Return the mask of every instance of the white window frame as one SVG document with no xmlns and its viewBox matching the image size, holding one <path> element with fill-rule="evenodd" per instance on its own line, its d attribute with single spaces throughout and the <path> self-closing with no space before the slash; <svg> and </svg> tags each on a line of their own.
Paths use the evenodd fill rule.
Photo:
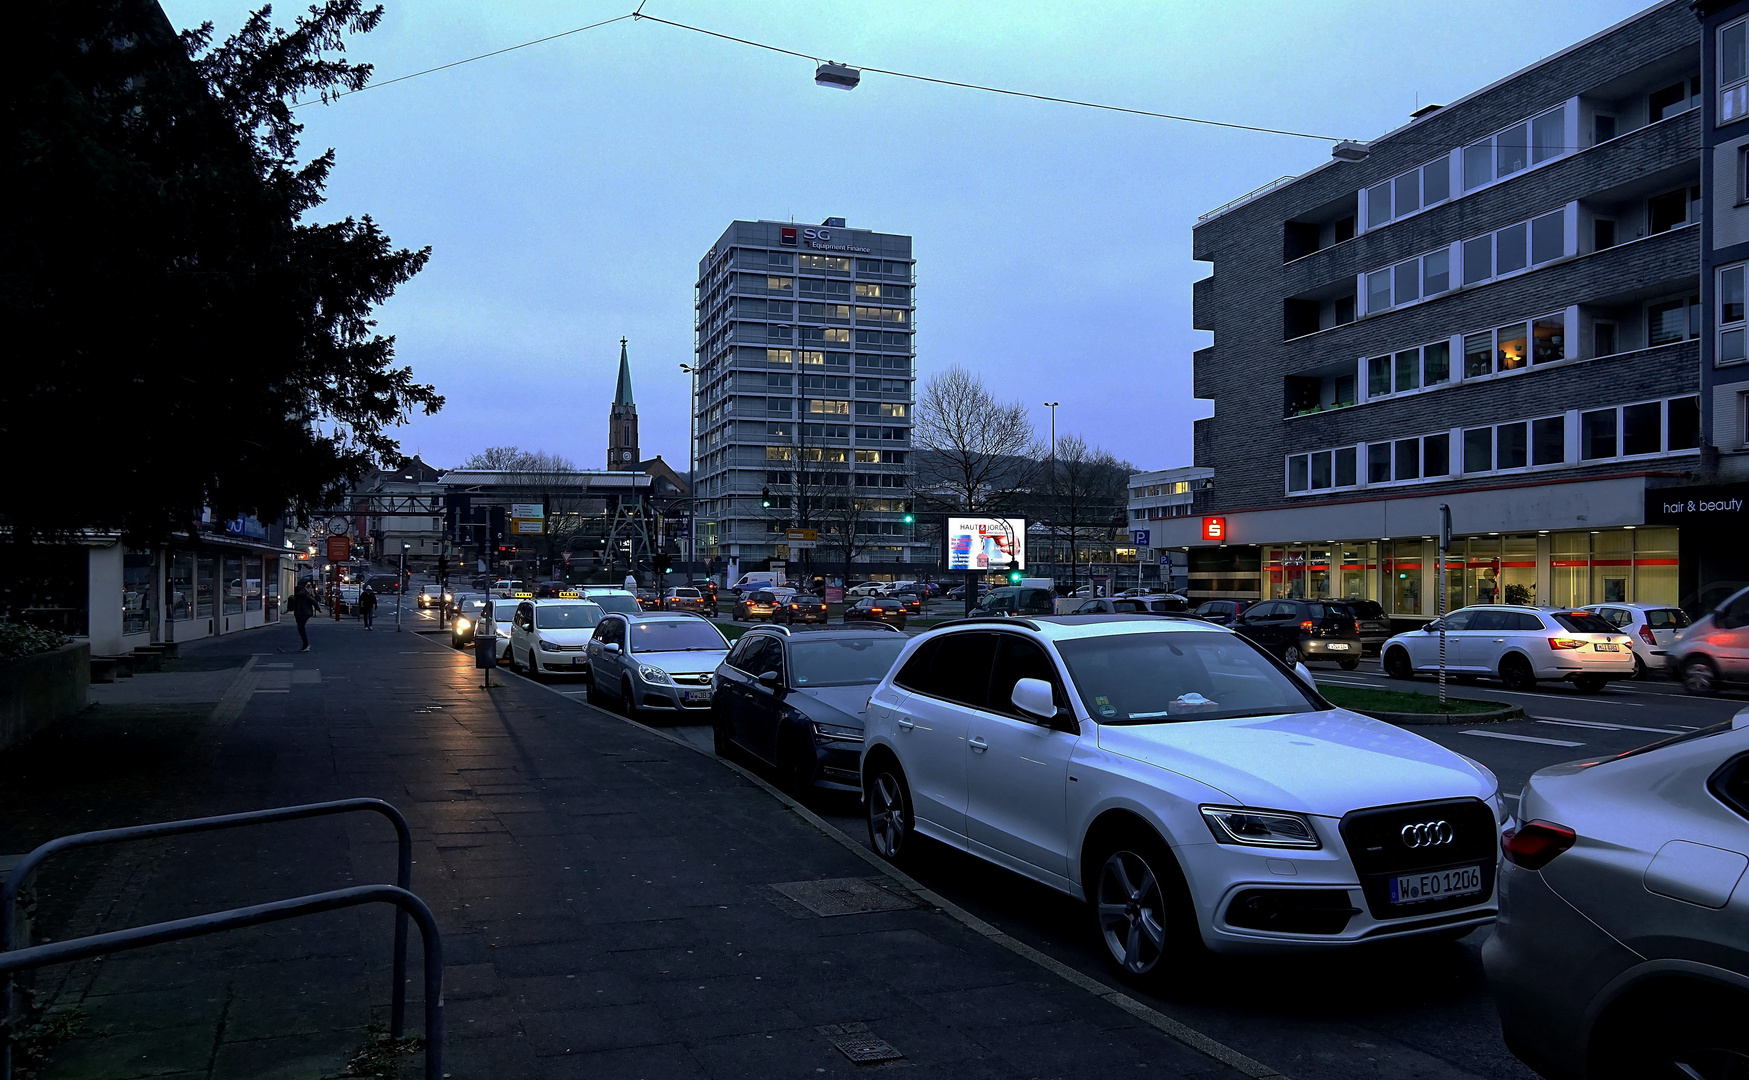
<svg viewBox="0 0 1749 1080">
<path fill-rule="evenodd" d="M 1524 174 L 1577 152 L 1577 147 L 1568 144 L 1566 135 L 1569 117 L 1563 112 L 1561 123 L 1562 143 L 1552 155 L 1535 161 L 1534 126 L 1537 121 L 1576 103 L 1569 100 L 1457 148 L 1459 158 L 1457 172 L 1463 186 L 1461 194 L 1480 191 L 1504 181 Z M 1527 132 L 1526 163 L 1523 167 L 1504 174 L 1499 173 L 1498 138 L 1507 133 L 1515 133 L 1521 129 Z M 1486 145 L 1490 160 L 1490 178 L 1472 187 L 1467 185 L 1467 172 L 1465 158 L 1469 150 L 1479 148 Z"/>
<path fill-rule="evenodd" d="M 1617 461 L 1642 461 L 1678 455 L 1699 454 L 1699 448 L 1671 449 L 1670 408 L 1676 400 L 1697 399 L 1697 394 L 1682 394 L 1666 398 L 1633 401 L 1590 409 L 1538 414 L 1523 418 L 1510 418 L 1471 429 L 1463 427 L 1283 455 L 1284 493 L 1291 498 L 1364 489 L 1422 485 L 1481 477 L 1510 476 L 1590 466 Z M 1660 405 L 1660 449 L 1631 456 L 1623 453 L 1624 409 L 1649 404 Z M 1615 417 L 1615 455 L 1587 459 L 1582 456 L 1583 414 L 1611 409 Z M 1331 454 L 1331 477 L 1335 479 L 1335 452 L 1352 448 L 1356 455 L 1356 484 L 1312 488 L 1312 458 L 1320 454 Z M 1563 460 L 1538 465 L 1535 461 L 1535 424 L 1552 419 L 1563 420 Z M 1499 467 L 1499 428 L 1524 424 L 1526 441 L 1524 466 Z M 1489 430 L 1490 469 L 1473 471 L 1464 469 L 1464 436 L 1467 430 Z M 1421 474 L 1414 478 L 1396 479 L 1396 443 L 1413 438 L 1417 443 Z M 1425 472 L 1427 438 L 1447 436 L 1447 473 L 1429 477 Z M 1394 479 L 1378 481 L 1370 480 L 1370 450 L 1374 446 L 1387 446 Z M 1306 458 L 1307 488 L 1299 491 L 1291 490 L 1292 462 L 1298 458 Z M 1749 444 L 1749 393 L 1739 395 L 1743 410 L 1744 443 Z"/>
<path fill-rule="evenodd" d="M 1366 205 L 1364 214 L 1356 214 L 1357 233 L 1378 229 L 1420 213 L 1432 207 L 1443 205 L 1453 199 L 1451 179 L 1451 156 L 1449 152 L 1440 157 L 1375 184 L 1364 187 Z M 1399 181 L 1410 175 L 1415 175 L 1419 204 L 1414 210 L 1403 212 L 1397 210 L 1396 190 Z M 1431 202 L 1427 200 L 1426 171 L 1431 168 L 1443 171 L 1446 175 L 1446 196 Z M 1384 187 L 1391 201 L 1391 212 L 1376 224 L 1369 223 L 1375 207 L 1373 193 Z"/>
<path fill-rule="evenodd" d="M 1715 76 L 1719 79 L 1717 114 L 1715 118 L 1715 127 L 1739 121 L 1749 114 L 1749 19 L 1739 19 L 1723 25 L 1718 29 Z M 1745 41 L 1745 60 L 1742 76 L 1726 83 L 1722 76 L 1726 34 L 1733 30 L 1741 31 Z"/>
<path fill-rule="evenodd" d="M 1723 306 L 1723 282 L 1727 274 L 1734 274 L 1743 279 L 1738 295 L 1749 312 L 1749 263 L 1736 263 L 1716 268 L 1714 301 L 1716 310 L 1715 322 L 1714 359 L 1715 367 L 1728 367 L 1749 363 L 1749 321 L 1742 317 L 1726 322 Z M 1735 335 L 1739 344 L 1737 358 L 1724 359 L 1725 350 L 1724 345 L 1727 335 Z"/>
</svg>

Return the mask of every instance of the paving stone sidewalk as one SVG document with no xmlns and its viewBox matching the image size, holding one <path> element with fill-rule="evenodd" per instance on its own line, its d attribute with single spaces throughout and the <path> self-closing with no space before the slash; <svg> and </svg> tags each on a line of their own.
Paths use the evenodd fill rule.
<svg viewBox="0 0 1749 1080">
<path fill-rule="evenodd" d="M 385 798 L 406 813 L 415 836 L 414 890 L 432 906 L 444 931 L 449 1075 L 476 1078 L 849 1076 L 873 1067 L 909 1067 L 917 1077 L 1237 1076 L 1241 1075 L 923 905 L 764 791 L 714 759 L 520 680 L 484 692 L 468 655 L 414 633 L 319 622 L 305 654 L 288 625 L 188 649 L 170 671 L 108 686 L 87 713 L 0 757 L 0 852 L 19 852 L 63 832 L 362 795 Z M 63 1010 L 82 1010 L 85 1031 L 53 1051 L 42 1077 L 223 1077 L 311 1078 L 340 1075 L 372 1022 L 386 1020 L 392 915 L 356 909 L 43 971 L 37 987 Z M 364 815 L 270 826 L 73 856 L 42 874 L 38 932 L 55 938 L 393 878 L 394 841 L 386 822 Z M 880 1066 L 854 1064 L 831 1040 L 881 1039 L 903 1058 Z M 419 1029 L 418 933 L 410 946 L 409 1029 Z M 417 1075 L 419 1058 L 405 1058 L 401 1075 Z"/>
</svg>

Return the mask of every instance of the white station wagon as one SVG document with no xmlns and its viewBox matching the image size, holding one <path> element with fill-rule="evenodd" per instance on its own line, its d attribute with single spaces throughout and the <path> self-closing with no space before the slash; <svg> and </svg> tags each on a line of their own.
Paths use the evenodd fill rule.
<svg viewBox="0 0 1749 1080">
<path fill-rule="evenodd" d="M 1509 818 L 1494 776 L 1482 766 L 1417 735 L 1327 704 L 1303 678 L 1230 630 L 1197 621 L 1112 615 L 964 621 L 918 637 L 871 695 L 861 772 L 872 844 L 887 860 L 902 860 L 921 833 L 1090 902 L 1111 959 L 1124 977 L 1145 981 L 1166 977 L 1189 950 L 1231 953 L 1307 950 L 1420 934 L 1459 936 L 1493 919 L 1500 830 Z"/>
</svg>

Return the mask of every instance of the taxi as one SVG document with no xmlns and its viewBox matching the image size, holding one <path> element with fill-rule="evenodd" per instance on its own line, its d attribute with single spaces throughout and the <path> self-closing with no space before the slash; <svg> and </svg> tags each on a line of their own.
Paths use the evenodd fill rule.
<svg viewBox="0 0 1749 1080">
<path fill-rule="evenodd" d="M 470 596 L 463 596 L 456 602 L 454 619 L 451 624 L 451 645 L 457 648 L 462 648 L 473 643 L 476 629 L 482 620 L 484 609 L 493 602 L 490 598 Z"/>
<path fill-rule="evenodd" d="M 598 605 L 583 599 L 552 598 L 530 599 L 518 601 L 510 621 L 509 668 L 525 671 L 537 680 L 549 674 L 578 675 L 587 673 L 586 648 L 605 611 Z"/>
</svg>

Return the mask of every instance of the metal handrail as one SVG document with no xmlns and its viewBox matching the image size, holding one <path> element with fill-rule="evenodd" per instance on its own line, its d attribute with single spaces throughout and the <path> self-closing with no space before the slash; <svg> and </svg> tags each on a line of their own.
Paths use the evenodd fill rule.
<svg viewBox="0 0 1749 1080">
<path fill-rule="evenodd" d="M 62 941 L 0 953 L 0 975 L 9 980 L 14 972 L 199 936 L 370 903 L 393 903 L 403 920 L 409 913 L 419 924 L 424 948 L 426 1079 L 441 1080 L 443 1052 L 442 944 L 436 921 L 427 904 L 409 891 L 395 886 L 369 885 L 337 890 Z M 10 1060 L 0 1061 L 0 1080 L 11 1080 Z"/>
<path fill-rule="evenodd" d="M 368 810 L 387 816 L 397 831 L 399 847 L 396 885 L 409 893 L 412 858 L 411 834 L 405 818 L 395 806 L 376 798 L 353 798 L 326 802 L 72 834 L 46 842 L 22 857 L 0 885 L 0 959 L 13 950 L 14 916 L 17 899 L 30 875 L 47 858 L 67 851 L 114 843 Z M 392 1037 L 400 1037 L 404 1026 L 407 916 L 405 910 L 397 911 L 390 1031 Z M 9 1020 L 13 1008 L 14 986 L 12 977 L 0 966 L 0 1027 Z M 11 1039 L 0 1037 L 0 1080 L 10 1077 Z"/>
</svg>

